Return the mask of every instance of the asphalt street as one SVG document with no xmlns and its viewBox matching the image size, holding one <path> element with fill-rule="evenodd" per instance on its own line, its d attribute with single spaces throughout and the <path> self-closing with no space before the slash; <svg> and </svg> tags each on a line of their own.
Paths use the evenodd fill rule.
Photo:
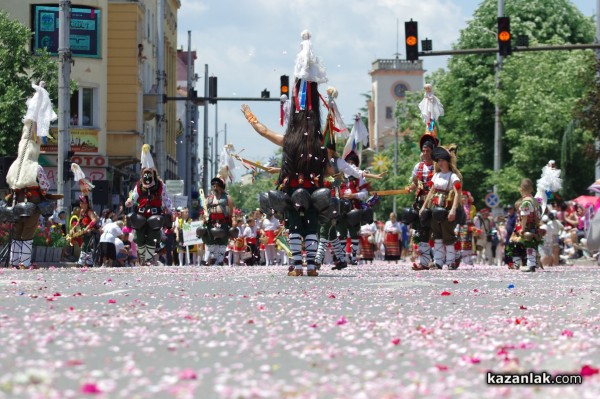
<svg viewBox="0 0 600 399">
<path fill-rule="evenodd" d="M 600 267 L 586 262 L 528 273 L 487 266 L 462 267 L 458 270 L 413 272 L 407 263 L 393 264 L 378 262 L 372 265 L 353 266 L 341 271 L 322 270 L 320 277 L 287 277 L 287 267 L 140 267 L 123 269 L 52 267 L 33 270 L 0 269 L 0 398 L 431 398 L 600 398 Z M 583 375 L 583 384 L 555 385 L 487 385 L 487 373 L 539 373 Z"/>
</svg>

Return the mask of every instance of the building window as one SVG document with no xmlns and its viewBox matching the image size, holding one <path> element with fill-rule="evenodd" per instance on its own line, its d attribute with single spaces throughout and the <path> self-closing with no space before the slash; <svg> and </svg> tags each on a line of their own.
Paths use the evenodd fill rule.
<svg viewBox="0 0 600 399">
<path fill-rule="evenodd" d="M 87 87 L 81 87 L 71 95 L 70 110 L 71 108 L 71 124 L 78 126 L 95 126 L 95 108 L 94 108 L 96 89 Z"/>
<path fill-rule="evenodd" d="M 393 119 L 393 114 L 392 107 L 386 107 L 385 112 L 385 118 L 388 119 Z"/>
</svg>

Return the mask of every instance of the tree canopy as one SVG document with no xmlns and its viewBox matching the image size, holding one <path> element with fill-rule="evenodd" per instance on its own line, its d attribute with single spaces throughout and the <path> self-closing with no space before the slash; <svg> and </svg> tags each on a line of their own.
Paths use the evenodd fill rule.
<svg viewBox="0 0 600 399">
<path fill-rule="evenodd" d="M 594 105 L 592 92 L 597 95 L 595 56 L 592 50 L 516 52 L 503 59 L 498 92 L 495 83 L 496 55 L 456 55 L 449 60 L 448 70 L 439 70 L 427 76 L 426 80 L 434 85 L 435 92 L 444 105 L 445 115 L 440 120 L 442 144 L 459 144 L 458 163 L 464 178 L 464 188 L 473 193 L 479 207 L 483 205 L 484 196 L 495 184 L 503 203 L 513 202 L 518 195 L 517 188 L 520 178 L 528 177 L 535 181 L 540 177 L 542 168 L 551 159 L 557 160 L 563 172 L 563 197 L 569 198 L 585 192 L 585 188 L 593 181 L 595 157 L 588 147 L 592 144 L 595 132 L 588 130 L 593 123 L 583 121 L 592 115 L 589 111 Z M 593 43 L 595 34 L 594 23 L 567 0 L 513 0 L 506 3 L 505 14 L 511 18 L 511 31 L 513 38 L 520 34 L 527 34 L 531 46 L 563 44 Z M 496 31 L 497 0 L 484 0 L 462 33 L 454 48 L 460 49 L 497 47 Z M 421 96 L 408 97 L 406 104 L 398 104 L 397 111 L 402 129 L 411 129 L 413 142 L 424 132 L 416 108 Z M 496 100 L 500 104 L 503 135 L 502 167 L 499 173 L 494 173 L 494 121 Z M 588 98 L 588 103 L 581 103 L 584 97 Z M 578 172 L 568 174 L 566 170 Z"/>
<path fill-rule="evenodd" d="M 40 52 L 34 55 L 29 50 L 29 45 L 33 34 L 30 29 L 17 21 L 11 20 L 6 12 L 0 10 L 0 63 L 0 155 L 16 154 L 22 126 L 22 119 L 26 112 L 26 100 L 35 92 L 30 85 L 34 82 L 38 83 L 43 79 L 55 107 L 58 89 L 58 66 L 56 60 L 52 59 L 46 52 Z"/>
</svg>

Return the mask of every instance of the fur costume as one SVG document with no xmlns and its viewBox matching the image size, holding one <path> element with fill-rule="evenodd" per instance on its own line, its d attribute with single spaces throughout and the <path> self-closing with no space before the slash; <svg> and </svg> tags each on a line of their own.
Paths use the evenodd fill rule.
<svg viewBox="0 0 600 399">
<path fill-rule="evenodd" d="M 28 268 L 31 264 L 31 258 L 33 239 L 40 215 L 40 209 L 37 205 L 46 201 L 46 192 L 50 189 L 50 184 L 43 169 L 38 162 L 40 150 L 40 138 L 48 137 L 48 129 L 51 122 L 56 119 L 48 93 L 44 88 L 44 82 L 40 82 L 40 86 L 32 85 L 36 92 L 33 97 L 27 100 L 27 111 L 23 123 L 22 135 L 19 144 L 17 158 L 10 167 L 6 177 L 11 193 L 7 199 L 7 203 L 14 210 L 15 220 L 13 224 L 10 257 L 10 264 L 17 267 Z"/>
<path fill-rule="evenodd" d="M 132 226 L 135 230 L 135 239 L 138 249 L 138 258 L 142 264 L 151 262 L 161 241 L 161 230 L 163 225 L 169 225 L 172 221 L 172 202 L 166 192 L 166 186 L 160 178 L 155 168 L 148 144 L 143 144 L 141 155 L 141 176 L 134 189 L 130 192 L 129 197 L 126 202 L 127 207 L 134 206 L 134 212 L 128 215 L 128 224 Z M 157 219 L 159 216 L 162 221 L 159 228 L 155 228 L 147 221 L 151 218 Z"/>
</svg>

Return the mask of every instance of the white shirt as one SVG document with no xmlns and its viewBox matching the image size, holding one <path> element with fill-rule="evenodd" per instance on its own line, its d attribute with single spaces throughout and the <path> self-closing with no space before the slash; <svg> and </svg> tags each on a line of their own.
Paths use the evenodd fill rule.
<svg viewBox="0 0 600 399">
<path fill-rule="evenodd" d="M 115 238 L 114 241 L 116 252 L 116 254 L 119 254 L 125 247 L 123 241 L 118 238 Z"/>
<path fill-rule="evenodd" d="M 255 225 L 254 227 L 246 226 L 243 232 L 242 236 L 246 238 L 249 238 L 256 237 L 257 233 L 257 226 Z"/>
<path fill-rule="evenodd" d="M 280 223 L 278 219 L 273 216 L 270 218 L 266 218 L 262 220 L 262 229 L 265 231 L 275 231 L 279 229 L 280 225 Z"/>
<path fill-rule="evenodd" d="M 361 226 L 359 234 L 362 235 L 369 235 L 374 234 L 377 232 L 377 228 L 374 222 L 373 224 L 366 224 L 362 226 Z"/>
<path fill-rule="evenodd" d="M 393 222 L 389 220 L 385 222 L 384 228 L 384 232 L 397 233 L 401 232 L 400 231 L 400 226 L 399 222 Z"/>
<path fill-rule="evenodd" d="M 338 171 L 344 173 L 345 176 L 352 176 L 358 178 L 364 178 L 364 172 L 357 167 L 348 163 L 342 158 L 336 157 L 337 158 L 331 158 L 330 162 L 331 161 L 336 161 L 336 166 Z"/>
<path fill-rule="evenodd" d="M 433 184 L 433 188 L 444 191 L 451 191 L 453 188 L 455 183 L 460 181 L 459 177 L 455 174 L 450 171 L 442 174 L 442 172 L 435 173 L 432 179 Z"/>
<path fill-rule="evenodd" d="M 103 226 L 103 232 L 100 238 L 100 242 L 112 243 L 114 244 L 116 239 L 123 234 L 122 229 L 118 226 L 116 222 L 111 222 Z"/>
</svg>

